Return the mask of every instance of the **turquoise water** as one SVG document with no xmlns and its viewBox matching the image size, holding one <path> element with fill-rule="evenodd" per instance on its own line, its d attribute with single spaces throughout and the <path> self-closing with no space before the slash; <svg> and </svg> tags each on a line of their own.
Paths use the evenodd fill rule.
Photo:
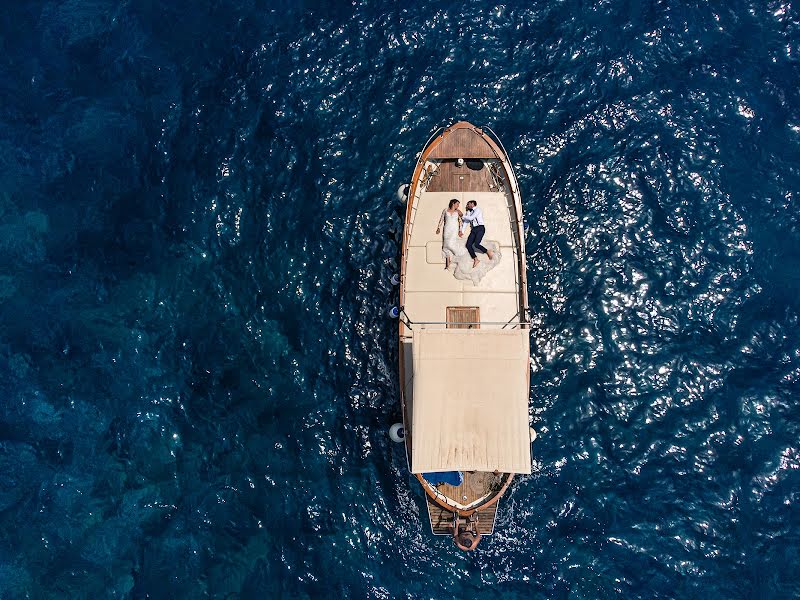
<svg viewBox="0 0 800 600">
<path fill-rule="evenodd" d="M 511 598 L 791 598 L 800 596 L 800 407 L 800 275 L 800 76 L 800 18 L 791 2 L 586 2 L 285 4 L 276 9 L 254 4 L 73 1 L 9 4 L 0 18 L 0 240 L 4 257 L 0 274 L 0 598 L 181 598 L 219 597 L 470 598 L 482 593 Z M 387 428 L 399 418 L 395 327 L 384 313 L 398 298 L 392 284 L 401 211 L 394 190 L 409 179 L 417 153 L 434 128 L 461 119 L 492 126 L 506 146 L 519 175 L 527 223 L 528 280 L 532 317 L 532 420 L 537 431 L 535 474 L 517 479 L 502 503 L 497 533 L 468 555 L 429 533 L 422 493 L 407 474 L 403 448 L 388 441 Z"/>
</svg>

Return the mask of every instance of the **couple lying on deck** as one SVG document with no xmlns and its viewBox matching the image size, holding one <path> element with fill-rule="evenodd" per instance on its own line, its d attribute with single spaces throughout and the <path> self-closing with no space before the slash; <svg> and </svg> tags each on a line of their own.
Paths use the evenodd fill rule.
<svg viewBox="0 0 800 600">
<path fill-rule="evenodd" d="M 442 255 L 445 259 L 445 270 L 449 269 L 451 260 L 455 263 L 454 275 L 456 279 L 471 280 L 474 284 L 478 284 L 485 274 L 499 263 L 501 256 L 499 246 L 495 243 L 489 243 L 491 248 L 485 248 L 481 243 L 485 233 L 485 225 L 482 212 L 475 200 L 470 200 L 466 206 L 467 210 L 466 215 L 459 210 L 460 202 L 456 199 L 451 199 L 447 208 L 443 210 L 436 230 L 436 234 L 443 233 Z M 471 230 L 465 242 L 463 233 L 468 222 L 471 226 Z M 488 260 L 482 260 L 478 258 L 478 253 L 487 255 Z"/>
</svg>

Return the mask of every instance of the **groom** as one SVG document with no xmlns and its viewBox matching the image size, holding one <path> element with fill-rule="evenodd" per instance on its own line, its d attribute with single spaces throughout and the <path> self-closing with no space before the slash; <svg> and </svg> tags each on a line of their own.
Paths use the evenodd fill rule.
<svg viewBox="0 0 800 600">
<path fill-rule="evenodd" d="M 473 259 L 473 268 L 478 267 L 479 261 L 476 255 L 476 251 L 487 254 L 490 260 L 493 258 L 493 251 L 485 248 L 481 243 L 485 233 L 485 225 L 481 209 L 477 207 L 477 201 L 471 200 L 466 205 L 467 211 L 462 218 L 462 226 L 459 232 L 459 237 L 463 237 L 463 230 L 466 223 L 470 223 L 472 227 L 466 243 L 466 247 L 470 255 Z"/>
</svg>

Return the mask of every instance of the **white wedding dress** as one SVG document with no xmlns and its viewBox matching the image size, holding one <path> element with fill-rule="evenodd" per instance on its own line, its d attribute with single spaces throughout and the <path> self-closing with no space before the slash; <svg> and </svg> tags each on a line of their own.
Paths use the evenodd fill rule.
<svg viewBox="0 0 800 600">
<path fill-rule="evenodd" d="M 499 263 L 502 257 L 498 244 L 492 242 L 482 241 L 483 246 L 493 251 L 493 259 L 489 259 L 487 254 L 476 253 L 480 264 L 473 268 L 473 261 L 466 248 L 466 242 L 468 238 L 468 231 L 465 231 L 463 238 L 458 236 L 459 226 L 458 212 L 449 213 L 445 208 L 442 217 L 444 222 L 443 235 L 442 254 L 445 259 L 449 257 L 454 268 L 453 274 L 456 279 L 463 280 L 470 280 L 473 284 L 477 285 L 485 275 Z"/>
<path fill-rule="evenodd" d="M 465 245 L 466 238 L 458 238 L 459 220 L 459 216 L 457 212 L 451 212 L 444 210 L 442 216 L 444 222 L 443 233 L 442 255 L 445 259 L 449 258 L 453 261 L 467 252 Z"/>
</svg>

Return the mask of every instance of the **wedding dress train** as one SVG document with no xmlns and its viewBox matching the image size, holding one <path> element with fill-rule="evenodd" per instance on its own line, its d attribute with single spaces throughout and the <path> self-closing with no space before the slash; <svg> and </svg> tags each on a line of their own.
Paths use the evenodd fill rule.
<svg viewBox="0 0 800 600">
<path fill-rule="evenodd" d="M 467 252 L 464 244 L 464 254 L 456 260 L 454 272 L 454 278 L 461 280 L 470 280 L 475 285 L 479 284 L 483 277 L 499 263 L 502 257 L 499 246 L 496 242 L 490 242 L 482 241 L 483 245 L 493 252 L 493 256 L 490 260 L 487 254 L 476 253 L 479 263 L 477 267 L 473 267 L 473 260 Z M 466 236 L 461 239 L 467 240 Z"/>
</svg>

